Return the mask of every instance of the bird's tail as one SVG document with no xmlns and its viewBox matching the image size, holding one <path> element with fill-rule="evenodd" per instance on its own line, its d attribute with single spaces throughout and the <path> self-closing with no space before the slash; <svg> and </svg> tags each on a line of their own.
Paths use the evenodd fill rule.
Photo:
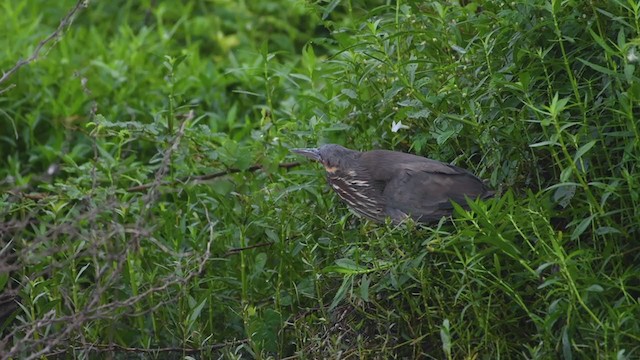
<svg viewBox="0 0 640 360">
<path fill-rule="evenodd" d="M 496 191 L 492 190 L 487 190 L 481 197 L 481 199 L 486 199 L 494 197 L 496 195 Z"/>
</svg>

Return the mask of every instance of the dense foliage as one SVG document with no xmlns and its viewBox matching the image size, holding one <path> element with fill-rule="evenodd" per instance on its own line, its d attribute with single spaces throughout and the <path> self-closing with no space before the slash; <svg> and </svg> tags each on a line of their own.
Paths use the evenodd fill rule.
<svg viewBox="0 0 640 360">
<path fill-rule="evenodd" d="M 0 358 L 34 358 L 54 353 L 65 357 L 248 358 L 293 357 L 306 358 L 603 358 L 640 358 L 640 75 L 640 3 L 633 1 L 453 1 L 230 1 L 226 0 L 134 1 L 90 1 L 41 51 L 37 61 L 29 62 L 0 86 Z M 501 194 L 494 200 L 470 203 L 470 212 L 458 207 L 453 218 L 428 227 L 376 225 L 351 214 L 325 184 L 320 167 L 293 156 L 288 149 L 330 142 L 364 150 L 382 148 L 412 152 L 462 166 L 485 178 Z M 37 1 L 0 3 L 0 69 L 7 71 L 20 59 L 27 59 L 73 7 L 75 1 Z"/>
</svg>

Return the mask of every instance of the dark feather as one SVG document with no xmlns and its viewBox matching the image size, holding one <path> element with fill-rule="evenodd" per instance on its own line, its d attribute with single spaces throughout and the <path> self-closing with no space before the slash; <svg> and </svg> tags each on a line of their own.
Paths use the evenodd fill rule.
<svg viewBox="0 0 640 360">
<path fill-rule="evenodd" d="M 486 198 L 494 195 L 481 180 L 466 170 L 455 166 L 415 155 L 385 150 L 362 152 L 351 150 L 338 145 L 330 144 L 316 149 L 297 149 L 293 151 L 322 163 L 327 171 L 329 182 L 338 195 L 357 213 L 377 221 L 383 221 L 387 216 L 397 223 L 409 217 L 420 222 L 432 222 L 451 214 L 453 209 L 452 201 L 466 207 L 467 199 Z"/>
<path fill-rule="evenodd" d="M 382 150 L 363 152 L 360 158 L 361 167 L 369 169 L 370 174 L 375 180 L 382 181 L 384 185 L 381 195 L 385 204 L 385 211 L 395 222 L 403 220 L 407 216 L 411 216 L 415 221 L 426 222 L 439 220 L 443 216 L 450 215 L 453 208 L 451 200 L 466 208 L 466 197 L 473 199 L 489 197 L 493 195 L 482 181 L 469 172 L 456 166 L 414 155 Z"/>
</svg>

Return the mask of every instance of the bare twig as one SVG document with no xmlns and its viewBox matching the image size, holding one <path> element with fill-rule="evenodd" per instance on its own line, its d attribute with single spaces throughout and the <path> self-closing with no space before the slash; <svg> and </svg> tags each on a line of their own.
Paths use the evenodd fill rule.
<svg viewBox="0 0 640 360">
<path fill-rule="evenodd" d="M 273 243 L 271 242 L 263 242 L 265 243 L 260 243 L 249 246 L 229 249 L 224 255 L 226 257 L 239 253 L 243 251 L 261 247 L 264 247 L 273 245 Z"/>
<path fill-rule="evenodd" d="M 41 51 L 46 44 L 59 37 L 63 32 L 65 27 L 69 26 L 73 22 L 73 18 L 80 9 L 87 6 L 87 0 L 78 0 L 74 7 L 72 8 L 60 22 L 56 30 L 40 42 L 36 47 L 31 55 L 27 58 L 18 60 L 14 66 L 0 76 L 0 84 L 4 82 L 22 67 L 38 59 Z M 15 85 L 10 85 L 4 89 L 0 89 L 0 94 L 12 88 Z"/>
<path fill-rule="evenodd" d="M 243 170 L 234 168 L 226 170 L 197 176 L 184 177 L 178 180 L 156 182 L 129 187 L 125 190 L 128 192 L 142 192 L 154 186 L 175 186 L 179 184 L 183 184 L 189 182 L 197 182 L 210 180 L 232 174 L 242 172 Z M 49 197 L 49 193 L 40 193 L 34 192 L 28 193 L 17 188 L 6 191 L 11 195 L 21 197 L 32 200 L 42 200 Z M 284 169 L 290 169 L 299 166 L 300 162 L 279 163 L 278 167 Z M 254 165 L 243 171 L 252 172 L 263 169 L 262 165 Z"/>
<path fill-rule="evenodd" d="M 158 184 L 156 182 L 152 183 L 134 186 L 127 189 L 128 192 L 141 192 L 158 185 L 167 186 L 171 186 L 193 181 L 204 181 L 213 179 L 227 175 L 242 172 L 243 170 L 232 168 L 227 170 L 203 175 L 186 177 L 179 180 L 169 181 L 162 182 Z M 296 167 L 300 165 L 300 162 L 291 162 L 287 163 L 282 163 L 278 165 L 279 168 L 288 169 Z M 252 172 L 263 169 L 263 165 L 254 165 L 243 171 Z"/>
<path fill-rule="evenodd" d="M 208 352 L 214 350 L 218 350 L 230 346 L 232 346 L 249 342 L 249 339 L 244 339 L 240 340 L 214 344 L 197 348 L 172 347 L 154 348 L 140 348 L 128 347 L 115 344 L 95 344 L 87 343 L 82 347 L 73 347 L 73 350 L 78 351 L 109 352 L 119 351 L 123 352 L 142 353 L 161 353 L 176 352 L 190 354 L 199 353 L 204 351 Z M 64 348 L 58 352 L 48 354 L 51 355 L 57 355 L 67 353 L 72 349 Z"/>
</svg>

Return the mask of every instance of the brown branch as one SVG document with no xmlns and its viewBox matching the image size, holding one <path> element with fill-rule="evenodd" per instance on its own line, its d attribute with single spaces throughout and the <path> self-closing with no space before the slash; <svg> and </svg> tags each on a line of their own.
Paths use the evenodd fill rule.
<svg viewBox="0 0 640 360">
<path fill-rule="evenodd" d="M 186 177 L 178 180 L 159 182 L 155 181 L 151 183 L 134 186 L 126 189 L 127 192 L 142 192 L 154 186 L 174 186 L 178 184 L 195 181 L 203 181 L 210 180 L 230 174 L 242 172 L 243 170 L 234 168 L 204 175 Z M 18 189 L 14 189 L 6 191 L 11 195 L 33 200 L 40 200 L 45 199 L 51 194 L 45 193 L 29 193 L 23 192 Z M 288 163 L 282 163 L 278 165 L 279 168 L 290 169 L 299 166 L 301 162 L 290 162 Z M 254 165 L 243 171 L 252 172 L 263 169 L 263 165 Z"/>
<path fill-rule="evenodd" d="M 227 257 L 241 252 L 242 251 L 248 250 L 261 247 L 270 246 L 274 244 L 271 242 L 263 242 L 265 243 L 260 243 L 253 245 L 244 247 L 236 248 L 229 249 L 224 255 L 224 257 Z"/>
<path fill-rule="evenodd" d="M 3 72 L 0 78 L 0 84 L 5 81 L 23 66 L 37 60 L 43 47 L 54 39 L 61 35 L 65 27 L 71 24 L 75 15 L 81 8 L 86 7 L 87 1 L 85 0 L 79 0 L 76 4 L 66 15 L 60 22 L 56 30 L 47 37 L 39 42 L 32 54 L 27 58 L 18 60 L 14 66 L 14 67 L 5 72 Z M 11 85 L 6 88 L 0 90 L 0 94 L 10 89 L 16 85 Z"/>
<path fill-rule="evenodd" d="M 88 350 L 98 352 L 110 352 L 117 351 L 139 353 L 145 353 L 178 352 L 192 354 L 207 351 L 218 350 L 226 347 L 249 342 L 249 339 L 244 339 L 240 340 L 214 344 L 208 346 L 197 348 L 170 347 L 158 348 L 140 348 L 130 347 L 114 344 L 96 344 L 86 343 L 84 347 L 73 347 L 74 350 L 79 351 Z M 57 355 L 64 353 L 68 353 L 69 349 L 62 348 L 59 352 L 55 353 Z"/>
<path fill-rule="evenodd" d="M 127 192 L 142 192 L 155 185 L 166 186 L 171 186 L 183 183 L 195 181 L 204 181 L 213 179 L 227 175 L 242 172 L 243 170 L 232 168 L 227 170 L 203 175 L 186 177 L 179 180 L 161 182 L 160 184 L 152 183 L 134 186 L 127 189 Z M 282 163 L 278 165 L 279 168 L 288 169 L 296 167 L 300 165 L 300 162 L 291 162 L 287 163 Z M 254 165 L 243 171 L 252 172 L 263 169 L 263 165 Z"/>
</svg>

